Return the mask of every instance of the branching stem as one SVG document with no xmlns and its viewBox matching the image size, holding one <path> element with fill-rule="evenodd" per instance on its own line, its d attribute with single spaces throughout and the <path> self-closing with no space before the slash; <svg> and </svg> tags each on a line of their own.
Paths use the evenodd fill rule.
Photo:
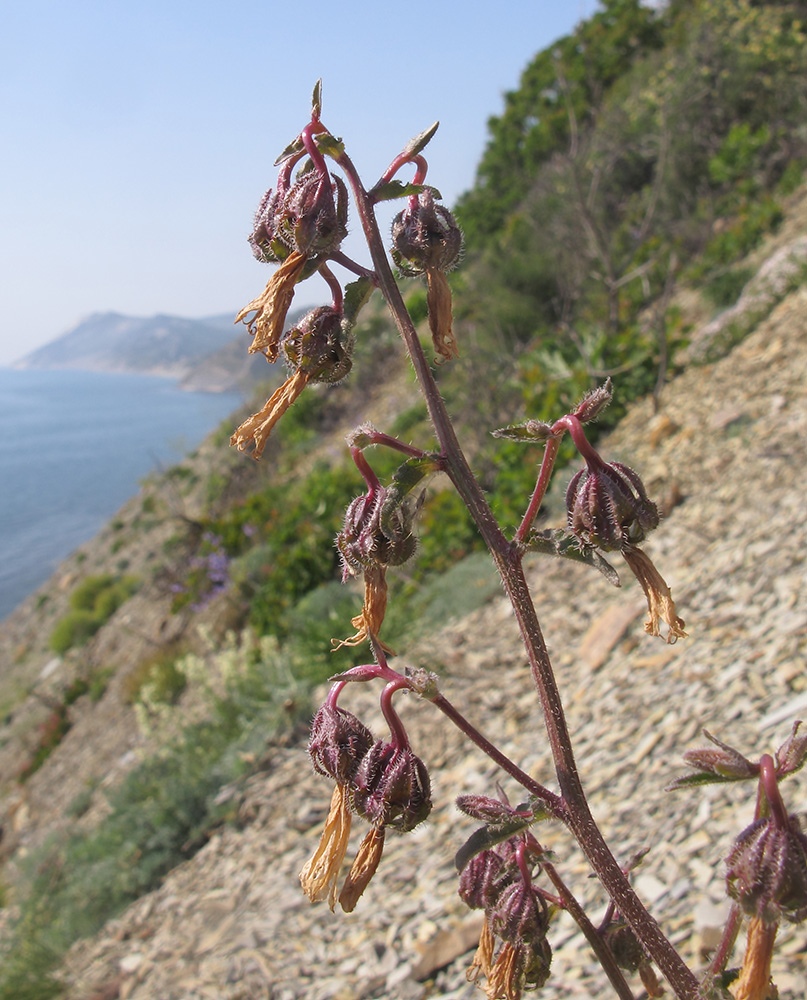
<svg viewBox="0 0 807 1000">
<path fill-rule="evenodd" d="M 408 352 L 445 460 L 447 473 L 467 507 L 491 553 L 515 613 L 528 656 L 531 672 L 540 700 L 561 794 L 562 818 L 576 838 L 605 889 L 681 1000 L 695 1000 L 699 982 L 639 899 L 612 854 L 592 816 L 579 777 L 563 709 L 547 650 L 522 568 L 522 553 L 510 544 L 495 519 L 459 445 L 453 427 L 393 275 L 374 215 L 373 205 L 349 157 L 343 153 L 334 157 L 350 182 L 380 288 Z"/>
</svg>

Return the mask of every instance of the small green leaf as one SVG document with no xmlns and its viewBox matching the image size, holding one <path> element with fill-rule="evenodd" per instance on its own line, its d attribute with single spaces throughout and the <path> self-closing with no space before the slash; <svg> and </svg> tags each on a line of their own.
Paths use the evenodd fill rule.
<svg viewBox="0 0 807 1000">
<path fill-rule="evenodd" d="M 698 773 L 686 775 L 675 779 L 667 785 L 665 790 L 670 791 L 691 787 L 715 783 L 721 783 L 742 780 L 735 777 L 730 777 L 709 772 L 698 772 Z"/>
<path fill-rule="evenodd" d="M 304 144 L 299 136 L 290 143 L 276 159 L 274 165 L 278 166 L 287 160 L 298 155 L 304 151 Z"/>
<path fill-rule="evenodd" d="M 369 300 L 376 287 L 369 277 L 359 277 L 358 279 L 347 284 L 344 289 L 343 316 L 350 327 L 356 322 L 359 313 Z"/>
<path fill-rule="evenodd" d="M 532 820 L 519 820 L 514 818 L 512 822 L 499 826 L 487 826 L 477 829 L 468 839 L 457 852 L 455 856 L 455 867 L 460 873 L 470 861 L 484 850 L 488 850 L 518 834 L 529 827 Z"/>
<path fill-rule="evenodd" d="M 439 126 L 439 121 L 435 121 L 431 126 L 417 135 L 408 142 L 403 152 L 408 156 L 413 157 L 420 153 L 430 141 L 436 132 Z"/>
<path fill-rule="evenodd" d="M 335 159 L 345 153 L 345 147 L 341 138 L 335 137 L 327 132 L 321 132 L 314 135 L 315 142 L 320 152 Z"/>
<path fill-rule="evenodd" d="M 377 202 L 420 194 L 427 189 L 431 190 L 435 199 L 441 199 L 441 194 L 437 189 L 430 186 L 407 183 L 394 179 L 386 183 L 377 185 L 370 192 L 374 202 Z"/>
<path fill-rule="evenodd" d="M 595 548 L 588 546 L 581 547 L 578 539 L 562 529 L 547 529 L 547 530 L 531 532 L 527 544 L 527 550 L 580 562 L 595 568 L 615 587 L 621 586 L 617 571 Z"/>
<path fill-rule="evenodd" d="M 319 120 L 321 115 L 322 101 L 322 79 L 320 78 L 315 84 L 312 95 L 312 119 Z"/>
<path fill-rule="evenodd" d="M 547 440 L 553 436 L 552 426 L 547 423 L 531 419 L 523 423 L 495 430 L 491 433 L 494 437 L 523 442 L 529 442 L 537 440 Z"/>
</svg>

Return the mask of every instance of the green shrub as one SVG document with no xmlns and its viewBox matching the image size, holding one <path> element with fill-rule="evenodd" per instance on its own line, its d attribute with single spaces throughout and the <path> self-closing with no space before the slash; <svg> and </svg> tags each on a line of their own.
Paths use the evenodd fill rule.
<svg viewBox="0 0 807 1000">
<path fill-rule="evenodd" d="M 187 685 L 187 677 L 177 664 L 186 651 L 180 643 L 173 643 L 142 661 L 125 679 L 123 689 L 125 699 L 130 705 L 141 700 L 144 689 L 148 690 L 149 700 L 162 704 L 175 704 Z"/>
<path fill-rule="evenodd" d="M 71 648 L 86 642 L 137 589 L 138 580 L 133 576 L 116 577 L 110 574 L 87 576 L 76 588 L 70 596 L 71 611 L 57 622 L 51 635 L 50 642 L 51 649 L 61 655 Z"/>
<path fill-rule="evenodd" d="M 703 288 L 703 292 L 715 307 L 722 309 L 732 305 L 738 300 L 743 289 L 755 272 L 753 268 L 744 267 L 732 269 L 716 275 Z"/>
</svg>

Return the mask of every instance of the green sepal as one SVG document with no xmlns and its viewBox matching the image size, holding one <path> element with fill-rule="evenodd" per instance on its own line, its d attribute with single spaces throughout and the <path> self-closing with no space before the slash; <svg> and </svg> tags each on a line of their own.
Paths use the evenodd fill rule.
<svg viewBox="0 0 807 1000">
<path fill-rule="evenodd" d="M 526 546 L 527 550 L 580 562 L 590 566 L 597 570 L 615 587 L 621 587 L 619 575 L 612 565 L 592 546 L 581 546 L 577 538 L 562 529 L 548 529 L 541 531 L 531 531 Z"/>
<path fill-rule="evenodd" d="M 428 476 L 440 470 L 440 463 L 438 459 L 429 456 L 408 459 L 395 472 L 380 512 L 380 526 L 382 531 L 391 537 L 396 531 L 391 521 L 392 515 L 403 503 L 411 492 Z"/>
<path fill-rule="evenodd" d="M 531 442 L 537 440 L 547 440 L 554 436 L 551 425 L 544 422 L 531 419 L 523 423 L 502 428 L 493 431 L 492 435 L 497 438 L 501 438 L 521 442 Z"/>
<path fill-rule="evenodd" d="M 441 193 L 433 186 L 407 183 L 394 179 L 385 183 L 376 185 L 370 192 L 373 201 L 377 202 L 420 194 L 425 190 L 430 190 L 436 200 L 442 199 Z"/>
<path fill-rule="evenodd" d="M 457 871 L 461 872 L 472 859 L 483 851 L 488 850 L 505 841 L 517 835 L 531 825 L 532 818 L 519 819 L 514 817 L 510 822 L 494 826 L 486 826 L 476 829 L 456 853 L 454 861 Z"/>
<path fill-rule="evenodd" d="M 697 773 L 685 775 L 675 779 L 666 786 L 665 790 L 669 791 L 715 783 L 735 782 L 746 779 L 741 777 L 722 775 L 712 772 L 697 772 Z"/>
<path fill-rule="evenodd" d="M 341 138 L 335 137 L 326 131 L 321 133 L 316 133 L 313 137 L 318 149 L 323 155 L 327 155 L 335 159 L 345 153 L 345 147 Z"/>
<path fill-rule="evenodd" d="M 302 139 L 298 136 L 284 149 L 274 162 L 274 166 L 279 166 L 287 160 L 300 155 L 305 149 Z"/>
<path fill-rule="evenodd" d="M 358 279 L 345 285 L 344 292 L 343 312 L 344 320 L 350 327 L 355 323 L 359 313 L 369 300 L 375 288 L 373 281 L 367 277 L 359 277 Z"/>
<path fill-rule="evenodd" d="M 322 108 L 322 80 L 320 77 L 317 81 L 314 87 L 312 95 L 312 119 L 319 120 Z"/>
<path fill-rule="evenodd" d="M 409 141 L 403 151 L 406 156 L 413 157 L 419 154 L 431 140 L 439 127 L 439 121 L 435 121 L 431 126 L 414 137 Z"/>
</svg>

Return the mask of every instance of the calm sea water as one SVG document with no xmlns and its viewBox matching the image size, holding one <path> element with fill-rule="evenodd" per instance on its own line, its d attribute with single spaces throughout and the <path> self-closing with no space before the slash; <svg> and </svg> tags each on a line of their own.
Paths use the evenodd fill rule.
<svg viewBox="0 0 807 1000">
<path fill-rule="evenodd" d="M 234 394 L 187 393 L 177 389 L 174 382 L 163 378 L 64 371 L 17 371 L 0 369 L 0 620 L 48 577 L 60 560 L 92 536 L 138 488 L 140 479 L 157 467 L 175 464 L 239 404 L 240 398 Z"/>
</svg>

